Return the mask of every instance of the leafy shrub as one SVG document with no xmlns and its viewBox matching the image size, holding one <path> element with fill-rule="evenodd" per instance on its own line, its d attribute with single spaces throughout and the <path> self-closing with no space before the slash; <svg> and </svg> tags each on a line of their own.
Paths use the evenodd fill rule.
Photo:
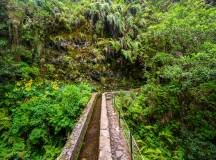
<svg viewBox="0 0 216 160">
<path fill-rule="evenodd" d="M 49 159 L 53 159 L 60 154 L 62 148 L 67 138 L 67 135 L 71 132 L 77 121 L 84 107 L 88 101 L 91 93 L 91 88 L 85 84 L 60 86 L 57 82 L 48 82 L 44 84 L 36 83 L 31 80 L 24 83 L 23 87 L 23 82 L 17 83 L 17 87 L 15 87 L 13 93 L 8 94 L 8 98 L 16 98 L 16 107 L 12 105 L 12 115 L 7 115 L 7 109 L 3 108 L 3 117 L 0 122 L 4 124 L 0 130 L 5 132 L 1 136 L 3 139 L 0 144 L 4 152 L 1 156 L 1 158 L 18 158 Z M 21 101 L 24 97 L 25 101 Z M 19 100 L 17 95 L 19 95 Z"/>
<path fill-rule="evenodd" d="M 117 106 L 123 109 L 123 113 L 122 114 L 127 121 L 139 142 L 143 155 L 148 159 L 215 159 L 216 152 L 214 140 L 216 136 L 215 132 L 216 122 L 214 117 L 216 112 L 215 108 L 216 104 L 216 89 L 215 72 L 216 68 L 215 63 L 215 44 L 213 43 L 207 42 L 202 45 L 199 53 L 192 53 L 188 55 L 177 57 L 163 53 L 158 53 L 153 57 L 151 62 L 154 70 L 149 71 L 150 77 L 147 84 L 143 86 L 141 91 L 137 93 L 133 93 L 129 95 L 120 95 L 117 99 Z"/>
</svg>

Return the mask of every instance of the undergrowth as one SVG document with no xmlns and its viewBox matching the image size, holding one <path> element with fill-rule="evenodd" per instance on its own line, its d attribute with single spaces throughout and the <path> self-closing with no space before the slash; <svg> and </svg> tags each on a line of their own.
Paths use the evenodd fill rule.
<svg viewBox="0 0 216 160">
<path fill-rule="evenodd" d="M 75 125 L 82 111 L 90 98 L 91 90 L 88 84 L 70 85 L 64 85 L 57 82 L 39 82 L 31 80 L 25 81 L 18 81 L 10 92 L 6 93 L 4 98 L 1 102 L 1 112 L 0 121 L 1 125 L 0 130 L 1 134 L 0 147 L 0 159 L 55 159 L 60 153 L 68 137 Z"/>
</svg>

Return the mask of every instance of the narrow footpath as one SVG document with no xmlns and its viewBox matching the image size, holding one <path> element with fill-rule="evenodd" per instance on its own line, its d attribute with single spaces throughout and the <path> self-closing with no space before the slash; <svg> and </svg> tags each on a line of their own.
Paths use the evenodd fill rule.
<svg viewBox="0 0 216 160">
<path fill-rule="evenodd" d="M 106 94 L 106 100 L 107 114 L 109 123 L 110 139 L 111 147 L 112 159 L 115 160 L 130 160 L 131 158 L 129 153 L 130 153 L 126 142 L 124 138 L 123 132 L 120 127 L 119 121 L 116 111 L 115 113 L 114 107 L 112 101 L 113 96 L 110 92 L 109 94 Z"/>
</svg>

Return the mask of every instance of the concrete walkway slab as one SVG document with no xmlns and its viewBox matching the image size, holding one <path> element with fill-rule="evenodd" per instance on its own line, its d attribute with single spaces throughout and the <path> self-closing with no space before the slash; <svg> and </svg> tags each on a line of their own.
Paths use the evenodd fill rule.
<svg viewBox="0 0 216 160">
<path fill-rule="evenodd" d="M 110 142 L 109 125 L 107 112 L 106 103 L 106 98 L 104 93 L 102 96 L 101 113 L 101 120 L 100 131 L 99 148 L 99 160 L 112 160 L 111 149 Z"/>
</svg>

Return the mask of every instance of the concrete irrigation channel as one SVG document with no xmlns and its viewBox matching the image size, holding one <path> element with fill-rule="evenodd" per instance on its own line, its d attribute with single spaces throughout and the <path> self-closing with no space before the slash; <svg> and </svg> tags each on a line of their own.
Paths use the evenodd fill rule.
<svg viewBox="0 0 216 160">
<path fill-rule="evenodd" d="M 100 127 L 101 103 L 101 96 L 98 96 L 97 100 L 96 98 L 96 101 L 93 112 L 90 122 L 87 129 L 83 144 L 80 152 L 79 157 L 78 159 L 82 159 L 96 160 L 98 159 L 99 151 L 99 145 Z"/>
<path fill-rule="evenodd" d="M 79 120 L 76 126 L 73 130 L 64 147 L 60 155 L 56 160 L 131 160 L 129 150 L 127 144 L 120 127 L 118 122 L 118 118 L 112 105 L 112 93 L 103 93 L 102 95 L 98 93 L 94 93 L 91 98 Z"/>
</svg>

